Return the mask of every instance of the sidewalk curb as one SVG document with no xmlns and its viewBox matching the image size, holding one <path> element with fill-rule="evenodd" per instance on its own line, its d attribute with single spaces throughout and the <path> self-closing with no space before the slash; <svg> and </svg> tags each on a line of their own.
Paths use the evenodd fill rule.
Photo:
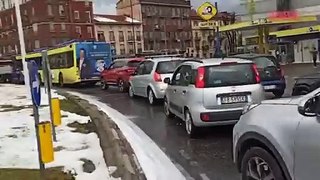
<svg viewBox="0 0 320 180">
<path fill-rule="evenodd" d="M 58 90 L 57 93 L 65 97 L 72 102 L 78 105 L 88 114 L 95 125 L 97 129 L 97 132 L 104 157 L 105 162 L 108 167 L 113 166 L 117 168 L 113 173 L 109 175 L 115 178 L 119 178 L 119 177 L 123 180 L 146 180 L 144 172 L 139 164 L 132 148 L 116 124 L 112 121 L 108 115 L 101 111 L 99 109 L 96 105 L 91 104 L 86 100 L 82 99 L 78 96 L 72 95 L 67 92 L 63 90 Z"/>
</svg>

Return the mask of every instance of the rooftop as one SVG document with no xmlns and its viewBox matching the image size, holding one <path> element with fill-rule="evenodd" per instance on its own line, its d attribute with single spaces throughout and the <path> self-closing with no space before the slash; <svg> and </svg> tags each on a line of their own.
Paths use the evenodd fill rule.
<svg viewBox="0 0 320 180">
<path fill-rule="evenodd" d="M 141 24 L 141 22 L 137 20 L 133 19 L 130 17 L 122 15 L 109 15 L 95 14 L 94 16 L 94 20 L 96 24 L 121 24 L 126 25 L 137 24 L 137 25 Z"/>
</svg>

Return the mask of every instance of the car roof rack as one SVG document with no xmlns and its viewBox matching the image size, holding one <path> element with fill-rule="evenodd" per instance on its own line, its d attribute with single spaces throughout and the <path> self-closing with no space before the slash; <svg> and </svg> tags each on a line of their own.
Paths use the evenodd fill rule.
<svg viewBox="0 0 320 180">
<path fill-rule="evenodd" d="M 203 61 L 199 59 L 195 59 L 191 58 L 193 59 L 187 59 L 183 61 L 186 62 L 192 62 L 203 63 Z"/>
<path fill-rule="evenodd" d="M 160 58 L 164 58 L 177 57 L 181 57 L 184 55 L 180 54 L 172 54 L 170 55 L 159 55 L 145 56 L 146 59 L 151 59 Z"/>
</svg>

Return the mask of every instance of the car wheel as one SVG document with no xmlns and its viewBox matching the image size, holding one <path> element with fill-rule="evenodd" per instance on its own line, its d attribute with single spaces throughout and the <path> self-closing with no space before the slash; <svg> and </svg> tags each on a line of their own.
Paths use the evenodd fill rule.
<svg viewBox="0 0 320 180">
<path fill-rule="evenodd" d="M 150 105 L 155 105 L 156 104 L 156 100 L 157 100 L 155 96 L 153 91 L 152 90 L 151 88 L 149 91 L 148 89 L 148 101 Z"/>
<path fill-rule="evenodd" d="M 64 81 L 63 76 L 60 72 L 59 77 L 59 85 L 60 87 L 64 87 Z"/>
<path fill-rule="evenodd" d="M 186 131 L 189 137 L 191 138 L 195 138 L 197 137 L 199 132 L 199 128 L 195 126 L 194 125 L 192 117 L 190 112 L 188 111 L 190 110 L 186 110 L 185 113 L 185 125 Z"/>
<path fill-rule="evenodd" d="M 248 150 L 245 154 L 241 162 L 241 172 L 242 180 L 284 180 L 284 177 L 282 171 L 275 158 L 268 152 L 264 149 L 259 147 L 253 147 Z"/>
<path fill-rule="evenodd" d="M 101 77 L 100 86 L 102 90 L 107 90 L 108 88 L 107 82 L 102 78 Z"/>
<path fill-rule="evenodd" d="M 129 89 L 128 94 L 130 98 L 134 98 L 135 96 L 133 89 L 131 85 L 129 85 Z"/>
<path fill-rule="evenodd" d="M 281 98 L 283 96 L 284 92 L 284 90 L 277 90 L 279 91 L 274 91 L 273 93 L 276 98 Z"/>
<path fill-rule="evenodd" d="M 121 93 L 125 92 L 125 85 L 124 81 L 120 79 L 118 82 L 118 86 L 119 90 Z"/>
<path fill-rule="evenodd" d="M 174 116 L 174 114 L 170 111 L 169 104 L 169 103 L 166 97 L 164 99 L 164 109 L 165 115 L 169 118 L 175 117 Z"/>
</svg>

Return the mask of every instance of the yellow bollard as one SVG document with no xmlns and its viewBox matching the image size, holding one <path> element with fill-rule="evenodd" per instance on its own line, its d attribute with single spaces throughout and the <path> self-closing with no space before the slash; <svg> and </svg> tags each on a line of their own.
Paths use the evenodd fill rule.
<svg viewBox="0 0 320 180">
<path fill-rule="evenodd" d="M 47 122 L 42 122 L 38 124 L 38 128 L 40 140 L 41 154 L 41 159 L 43 163 L 48 163 L 54 161 L 54 154 L 52 136 L 51 124 L 48 120 Z"/>
<path fill-rule="evenodd" d="M 54 126 L 58 126 L 61 125 L 61 117 L 60 102 L 59 98 L 52 98 L 51 103 L 52 107 L 53 123 Z"/>
</svg>

